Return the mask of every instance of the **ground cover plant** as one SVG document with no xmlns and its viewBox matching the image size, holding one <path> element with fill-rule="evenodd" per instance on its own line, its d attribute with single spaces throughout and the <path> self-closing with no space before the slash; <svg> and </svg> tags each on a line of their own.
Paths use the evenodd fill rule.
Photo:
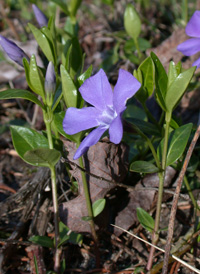
<svg viewBox="0 0 200 274">
<path fill-rule="evenodd" d="M 0 39 L 2 67 L 1 71 L 0 112 L 1 181 L 0 234 L 1 252 L 0 269 L 2 273 L 186 273 L 200 273 L 199 256 L 199 151 L 198 138 L 200 133 L 199 120 L 199 36 L 200 16 L 199 3 L 184 1 L 91 1 L 72 0 L 68 1 L 52 0 L 48 1 L 11 1 L 0 3 L 2 19 Z"/>
</svg>

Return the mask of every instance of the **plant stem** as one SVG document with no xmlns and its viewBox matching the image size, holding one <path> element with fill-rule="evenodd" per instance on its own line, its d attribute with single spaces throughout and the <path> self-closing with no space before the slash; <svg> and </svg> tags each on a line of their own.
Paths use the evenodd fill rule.
<svg viewBox="0 0 200 274">
<path fill-rule="evenodd" d="M 139 47 L 138 39 L 136 39 L 138 38 L 134 39 L 134 41 L 137 51 L 139 59 L 141 60 L 142 54 Z"/>
<path fill-rule="evenodd" d="M 85 171 L 84 173 L 82 169 L 81 171 L 81 173 L 82 179 L 84 192 L 87 209 L 88 215 L 90 220 L 89 221 L 90 226 L 91 230 L 91 232 L 94 242 L 96 257 L 96 266 L 97 268 L 100 267 L 100 257 L 98 245 L 98 239 L 95 228 L 93 212 L 92 207 L 89 190 L 88 186 Z M 83 160 L 83 159 L 81 156 L 79 159 L 79 164 L 81 168 L 84 169 Z"/>
<path fill-rule="evenodd" d="M 54 216 L 55 236 L 55 246 L 54 265 L 54 272 L 55 270 L 58 274 L 60 267 L 60 254 L 61 250 L 59 250 L 58 245 L 60 240 L 59 235 L 59 223 L 58 204 L 57 192 L 56 177 L 56 173 L 55 166 L 51 166 L 50 168 L 51 172 L 51 180 L 52 192 L 53 208 Z M 44 119 L 46 126 L 48 140 L 49 144 L 49 148 L 51 149 L 55 148 L 53 146 L 53 142 L 51 128 L 51 110 L 47 111 L 47 113 L 44 113 Z"/>
<path fill-rule="evenodd" d="M 170 122 L 171 118 L 171 113 L 168 113 L 167 111 L 165 118 L 166 123 L 165 132 L 163 149 L 162 158 L 162 172 L 160 172 L 158 173 L 159 179 L 159 185 L 158 196 L 155 221 L 154 231 L 152 237 L 152 244 L 156 245 L 158 241 L 159 237 L 158 233 L 160 221 L 161 208 L 163 195 L 164 182 L 165 178 L 166 166 L 166 162 L 168 145 L 169 131 Z M 147 269 L 150 270 L 152 266 L 153 261 L 153 257 L 155 249 L 154 247 L 151 247 L 149 258 L 147 266 Z"/>
<path fill-rule="evenodd" d="M 81 170 L 81 174 L 82 178 L 84 192 L 86 203 L 88 215 L 90 218 L 90 220 L 89 221 L 92 235 L 95 242 L 98 243 L 98 240 L 95 228 L 93 213 L 91 201 L 89 191 L 87 182 L 85 173 Z M 79 164 L 81 168 L 84 168 L 82 156 L 81 158 L 80 156 L 79 160 Z"/>
</svg>

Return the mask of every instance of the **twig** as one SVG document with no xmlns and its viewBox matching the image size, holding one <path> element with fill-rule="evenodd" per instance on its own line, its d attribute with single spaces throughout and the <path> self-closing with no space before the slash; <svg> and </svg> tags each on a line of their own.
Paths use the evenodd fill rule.
<svg viewBox="0 0 200 274">
<path fill-rule="evenodd" d="M 174 225 L 178 201 L 181 188 L 183 179 L 189 162 L 193 151 L 200 134 L 200 125 L 199 125 L 196 131 L 192 141 L 186 155 L 185 160 L 182 167 L 181 171 L 177 180 L 177 184 L 176 191 L 175 191 L 172 205 L 170 217 L 168 228 L 168 233 L 167 240 L 165 248 L 165 253 L 163 267 L 162 274 L 167 274 L 168 270 L 168 264 L 170 253 L 172 237 L 173 237 Z"/>
<path fill-rule="evenodd" d="M 113 226 L 119 229 L 120 229 L 125 232 L 141 241 L 147 244 L 164 253 L 165 253 L 165 250 L 162 249 L 156 246 L 145 240 L 130 232 L 118 226 L 111 224 Z M 200 270 L 199 270 L 196 268 L 188 264 L 187 263 L 176 256 L 172 254 L 171 253 L 171 257 L 175 259 L 176 261 L 180 262 L 180 263 L 196 273 L 199 273 L 200 274 Z"/>
</svg>

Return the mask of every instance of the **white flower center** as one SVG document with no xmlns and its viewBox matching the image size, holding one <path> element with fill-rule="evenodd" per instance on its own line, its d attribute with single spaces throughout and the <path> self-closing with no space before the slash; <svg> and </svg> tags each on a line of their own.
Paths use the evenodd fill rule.
<svg viewBox="0 0 200 274">
<path fill-rule="evenodd" d="M 113 109 L 113 106 L 107 106 L 105 110 L 102 112 L 102 116 L 100 118 L 98 122 L 99 122 L 100 126 L 105 126 L 107 128 L 109 127 L 113 120 L 117 117 L 117 113 L 115 109 Z"/>
</svg>

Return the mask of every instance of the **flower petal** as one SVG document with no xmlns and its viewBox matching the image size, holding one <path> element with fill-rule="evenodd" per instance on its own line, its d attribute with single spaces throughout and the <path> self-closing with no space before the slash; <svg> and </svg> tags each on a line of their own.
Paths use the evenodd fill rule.
<svg viewBox="0 0 200 274">
<path fill-rule="evenodd" d="M 91 77 L 85 80 L 83 84 L 79 89 L 80 92 L 84 100 L 97 108 L 97 109 L 104 110 L 107 105 L 113 105 L 113 92 L 106 75 L 102 68 L 100 69 L 98 73 Z"/>
<path fill-rule="evenodd" d="M 193 66 L 197 66 L 198 69 L 200 66 L 200 58 L 199 58 L 191 65 Z"/>
<path fill-rule="evenodd" d="M 22 49 L 17 46 L 14 42 L 8 39 L 1 35 L 0 36 L 0 44 L 1 46 L 8 56 L 8 57 L 18 64 L 23 67 L 23 58 L 26 58 L 29 62 L 29 58 Z"/>
<path fill-rule="evenodd" d="M 123 128 L 121 115 L 119 115 L 114 119 L 109 128 L 109 131 L 110 141 L 114 143 L 115 144 L 119 144 L 121 141 L 123 134 Z"/>
<path fill-rule="evenodd" d="M 47 18 L 41 10 L 34 4 L 32 4 L 33 11 L 36 19 L 41 29 L 43 26 L 46 26 L 47 28 L 48 24 L 48 20 Z"/>
<path fill-rule="evenodd" d="M 95 108 L 94 107 L 90 107 L 79 109 L 72 107 L 71 107 L 67 109 L 63 122 L 63 128 L 66 133 L 70 135 L 72 135 L 84 130 L 89 129 L 95 127 L 99 125 L 98 120 L 101 113 Z"/>
<path fill-rule="evenodd" d="M 178 44 L 177 50 L 183 53 L 184 55 L 189 56 L 190 56 L 197 53 L 199 50 L 200 52 L 200 38 L 193 38 L 189 39 L 185 41 L 179 45 Z"/>
<path fill-rule="evenodd" d="M 74 156 L 74 160 L 78 159 L 81 156 L 88 150 L 90 146 L 95 145 L 99 140 L 103 134 L 106 130 L 105 128 L 99 127 L 98 127 L 88 134 L 85 138 L 81 143 Z"/>
<path fill-rule="evenodd" d="M 200 38 L 200 11 L 195 11 L 188 23 L 186 27 L 185 31 L 187 35 L 192 37 L 196 37 Z"/>
<path fill-rule="evenodd" d="M 119 70 L 119 75 L 118 80 L 114 89 L 113 102 L 114 108 L 116 109 L 117 113 L 120 113 L 125 109 L 126 101 L 130 98 L 138 91 L 141 86 L 140 82 L 130 73 L 122 69 Z"/>
</svg>

